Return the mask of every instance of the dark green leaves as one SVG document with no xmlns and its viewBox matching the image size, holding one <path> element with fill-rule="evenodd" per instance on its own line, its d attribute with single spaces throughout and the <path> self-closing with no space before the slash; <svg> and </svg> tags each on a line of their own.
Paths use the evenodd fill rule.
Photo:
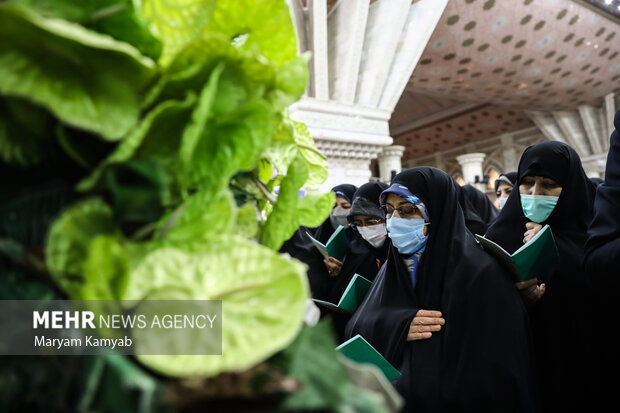
<svg viewBox="0 0 620 413">
<path fill-rule="evenodd" d="M 18 96 L 29 99 L 45 107 L 60 119 L 70 125 L 97 133 L 109 140 L 120 140 L 137 122 L 139 115 L 139 92 L 152 78 L 155 67 L 153 61 L 141 55 L 133 46 L 85 29 L 79 25 L 56 19 L 46 19 L 24 8 L 9 4 L 0 4 L 0 94 Z"/>
</svg>

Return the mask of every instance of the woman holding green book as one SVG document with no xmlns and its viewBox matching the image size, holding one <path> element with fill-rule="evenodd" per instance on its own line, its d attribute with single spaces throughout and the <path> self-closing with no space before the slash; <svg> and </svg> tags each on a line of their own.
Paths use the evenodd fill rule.
<svg viewBox="0 0 620 413">
<path fill-rule="evenodd" d="M 385 221 L 385 212 L 381 207 L 379 201 L 380 194 L 387 188 L 387 184 L 380 182 L 369 182 L 360 186 L 355 192 L 349 212 L 347 216 L 349 223 L 357 233 L 350 240 L 347 249 L 345 262 L 341 263 L 337 273 L 331 280 L 328 297 L 328 301 L 335 303 L 339 301 L 355 274 L 357 274 L 372 282 L 375 278 L 381 265 L 385 260 L 389 244 Z M 337 313 L 330 313 L 339 341 L 344 341 L 344 328 L 351 314 Z"/>
<path fill-rule="evenodd" d="M 543 411 L 591 411 L 597 395 L 597 378 L 592 369 L 592 358 L 598 340 L 587 332 L 601 331 L 595 327 L 596 317 L 591 317 L 591 312 L 601 308 L 594 300 L 585 279 L 584 258 L 588 225 L 592 218 L 595 186 L 585 174 L 579 157 L 575 150 L 565 143 L 554 141 L 546 141 L 526 148 L 520 160 L 515 186 L 519 190 L 512 192 L 496 220 L 484 236 L 497 243 L 510 253 L 524 245 L 545 225 L 549 225 L 553 233 L 559 254 L 559 264 L 551 270 L 543 271 L 534 279 L 517 284 L 527 305 L 532 325 Z"/>
<path fill-rule="evenodd" d="M 313 298 L 326 299 L 328 294 L 332 269 L 328 267 L 323 256 L 319 252 L 306 234 L 309 233 L 320 242 L 325 243 L 341 223 L 348 227 L 347 217 L 355 191 L 357 187 L 351 184 L 341 184 L 334 186 L 331 190 L 335 195 L 335 202 L 329 217 L 318 227 L 314 228 L 301 227 L 296 230 L 292 237 L 283 244 L 279 252 L 286 253 L 308 265 L 307 274 Z M 353 235 L 353 230 L 348 228 L 347 233 L 348 237 Z"/>
<path fill-rule="evenodd" d="M 406 400 L 405 411 L 426 412 L 531 412 L 536 411 L 535 381 L 527 312 L 506 268 L 482 249 L 466 226 L 454 180 L 443 171 L 429 167 L 419 167 L 406 170 L 396 175 L 388 189 L 382 193 L 381 200 L 386 209 L 387 227 L 391 243 L 386 260 L 366 297 L 347 325 L 346 337 L 362 336 L 403 374 L 392 383 Z"/>
</svg>

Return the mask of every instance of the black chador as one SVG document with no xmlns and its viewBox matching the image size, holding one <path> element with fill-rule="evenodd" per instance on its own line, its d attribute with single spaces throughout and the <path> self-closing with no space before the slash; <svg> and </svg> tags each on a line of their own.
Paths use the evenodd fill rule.
<svg viewBox="0 0 620 413">
<path fill-rule="evenodd" d="M 546 285 L 546 292 L 540 300 L 529 308 L 532 323 L 540 388 L 544 411 L 587 411 L 592 406 L 588 400 L 593 388 L 597 388 L 591 367 L 592 350 L 597 339 L 596 335 L 582 332 L 595 332 L 589 312 L 597 307 L 585 282 L 584 263 L 584 246 L 587 235 L 587 229 L 592 217 L 595 186 L 585 174 L 578 154 L 568 145 L 555 141 L 546 141 L 527 148 L 522 155 L 514 188 L 495 222 L 489 228 L 486 237 L 496 242 L 511 254 L 522 246 L 527 219 L 522 210 L 519 191 L 519 184 L 524 176 L 540 176 L 552 179 L 562 187 L 558 202 L 546 221 L 540 223 L 551 227 L 560 255 L 559 265 L 554 269 L 541 274 L 537 279 Z"/>
<path fill-rule="evenodd" d="M 429 167 L 419 167 L 400 172 L 391 183 L 405 186 L 426 205 L 430 222 L 426 246 L 417 268 L 415 289 L 403 258 L 394 246 L 390 246 L 386 263 L 382 266 L 369 293 L 346 327 L 347 338 L 360 334 L 390 361 L 403 375 L 393 383 L 406 400 L 405 412 L 535 412 L 534 377 L 528 319 L 525 307 L 508 273 L 498 261 L 485 252 L 466 228 L 462 210 L 457 199 L 457 184 L 445 172 Z M 420 309 L 441 311 L 446 324 L 429 339 L 406 341 L 408 330 L 414 316 Z"/>
</svg>

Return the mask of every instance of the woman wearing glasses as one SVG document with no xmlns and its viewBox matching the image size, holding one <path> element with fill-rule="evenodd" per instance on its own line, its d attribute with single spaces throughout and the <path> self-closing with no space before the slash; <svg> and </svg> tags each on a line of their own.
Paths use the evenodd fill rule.
<svg viewBox="0 0 620 413">
<path fill-rule="evenodd" d="M 534 375 L 527 312 L 510 276 L 501 264 L 483 250 L 466 227 L 455 183 L 449 175 L 435 168 L 419 167 L 403 171 L 394 178 L 390 187 L 381 194 L 381 202 L 385 206 L 387 229 L 391 241 L 386 262 L 379 272 L 366 298 L 346 326 L 346 338 L 360 335 L 368 341 L 403 374 L 393 384 L 406 400 L 405 411 L 428 412 L 482 411 L 487 412 L 531 412 L 536 410 Z"/>
</svg>

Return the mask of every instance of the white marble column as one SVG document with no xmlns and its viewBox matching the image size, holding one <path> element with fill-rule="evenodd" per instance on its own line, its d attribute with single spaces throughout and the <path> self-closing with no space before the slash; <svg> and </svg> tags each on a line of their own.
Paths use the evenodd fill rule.
<svg viewBox="0 0 620 413">
<path fill-rule="evenodd" d="M 385 146 L 382 151 L 378 156 L 379 169 L 381 181 L 389 183 L 392 177 L 392 171 L 399 173 L 402 169 L 401 159 L 405 149 L 405 147 L 400 145 Z"/>
<path fill-rule="evenodd" d="M 370 161 L 382 152 L 382 148 L 392 144 L 388 121 L 449 0 L 384 0 L 372 2 L 368 0 L 342 0 L 328 3 L 328 0 L 286 0 L 290 5 L 298 41 L 298 52 L 312 52 L 312 59 L 309 64 L 310 81 L 304 97 L 289 108 L 291 117 L 306 124 L 318 148 L 327 158 L 329 175 L 320 190 L 327 190 L 339 183 L 363 184 L 371 178 Z M 392 169 L 400 171 L 403 148 L 397 157 L 395 153 L 388 162 L 387 180 Z"/>
<path fill-rule="evenodd" d="M 483 153 L 468 153 L 456 157 L 457 160 L 462 168 L 462 176 L 466 184 L 472 184 L 484 192 L 485 191 L 484 184 L 475 184 L 477 175 L 481 181 L 483 178 L 483 162 L 486 155 Z"/>
<path fill-rule="evenodd" d="M 503 170 L 499 172 L 504 173 L 513 171 L 517 171 L 519 162 L 520 156 L 516 149 L 513 136 L 510 134 L 505 134 L 501 136 L 501 141 L 503 164 Z"/>
</svg>

